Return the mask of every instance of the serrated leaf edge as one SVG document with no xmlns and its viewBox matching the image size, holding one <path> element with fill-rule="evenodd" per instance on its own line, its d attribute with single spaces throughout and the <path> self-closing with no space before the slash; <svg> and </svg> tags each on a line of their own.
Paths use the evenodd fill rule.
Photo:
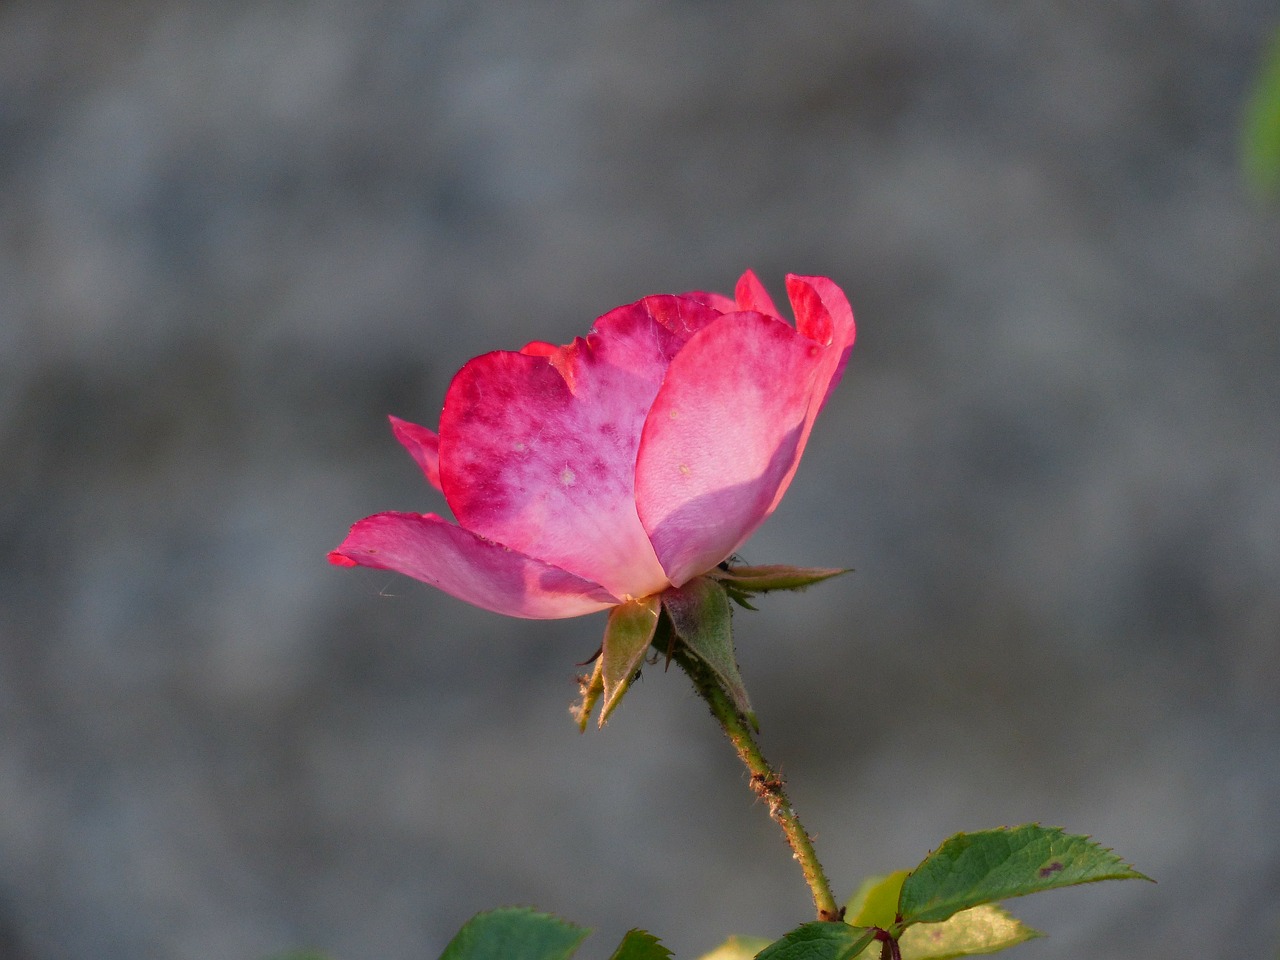
<svg viewBox="0 0 1280 960">
<path fill-rule="evenodd" d="M 911 878 L 929 859 L 939 853 L 947 844 L 964 837 L 1001 832 L 1010 832 L 1031 827 L 1055 833 L 1060 837 L 1085 840 L 1103 853 L 1113 855 L 1117 863 L 1117 872 L 1080 880 L 1072 883 L 1046 889 L 1030 890 L 972 903 L 943 918 L 932 918 L 928 920 L 913 919 L 903 915 L 901 893 L 899 899 L 898 912 L 902 919 L 894 928 L 898 934 L 908 926 L 918 923 L 942 922 L 964 909 L 1037 893 L 1109 880 L 1138 879 L 1157 882 L 1141 872 L 1115 852 L 1114 848 L 1104 846 L 1087 834 L 1070 834 L 1061 826 L 1046 827 L 1037 822 L 1012 826 L 1007 825 L 976 831 L 960 831 L 950 836 L 925 856 L 917 866 L 910 871 L 903 885 L 904 894 Z"/>
<path fill-rule="evenodd" d="M 628 947 L 628 941 L 634 937 L 640 939 L 642 946 L 656 948 L 665 960 L 671 960 L 672 956 L 670 949 L 663 945 L 658 937 L 640 928 L 632 928 L 625 933 L 617 948 L 611 956 L 609 960 L 617 960 L 624 949 Z"/>
<path fill-rule="evenodd" d="M 526 906 L 504 906 L 478 912 L 468 919 L 458 930 L 446 945 L 441 955 L 441 960 L 448 954 L 468 928 L 484 919 L 506 914 L 518 914 L 533 918 L 553 921 L 574 932 L 577 940 L 567 949 L 566 958 L 573 956 L 586 938 L 593 932 L 591 928 L 577 924 L 557 915 Z"/>
</svg>

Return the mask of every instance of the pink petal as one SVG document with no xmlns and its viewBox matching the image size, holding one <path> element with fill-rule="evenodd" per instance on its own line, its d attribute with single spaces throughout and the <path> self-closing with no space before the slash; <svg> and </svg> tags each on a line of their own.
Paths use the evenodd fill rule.
<svg viewBox="0 0 1280 960">
<path fill-rule="evenodd" d="M 637 464 L 636 487 L 638 512 L 671 582 L 677 586 L 711 568 L 735 550 L 771 512 L 777 491 L 794 467 L 822 349 L 777 318 L 746 312 L 727 315 L 692 339 L 672 363 L 645 425 Z"/>
<path fill-rule="evenodd" d="M 800 334 L 826 347 L 816 375 L 817 388 L 813 395 L 800 439 L 796 462 L 777 493 L 771 510 L 777 505 L 789 484 L 817 417 L 832 392 L 841 380 L 855 340 L 856 328 L 852 310 L 845 295 L 835 283 L 824 277 L 788 275 L 786 279 L 788 292 Z"/>
<path fill-rule="evenodd" d="M 598 319 L 590 335 L 560 348 L 534 342 L 520 352 L 496 352 L 473 359 L 456 376 L 448 391 L 441 423 L 441 478 L 446 497 L 462 527 L 597 583 L 622 600 L 662 591 L 669 584 L 637 515 L 635 504 L 635 461 L 645 418 L 671 361 L 688 339 L 720 316 L 716 310 L 691 299 L 663 296 L 620 307 Z"/>
<path fill-rule="evenodd" d="M 560 351 L 561 347 L 555 344 L 543 341 L 531 341 L 522 348 L 519 352 L 532 356 L 539 356 L 550 357 L 555 355 Z"/>
<path fill-rule="evenodd" d="M 838 382 L 854 342 L 856 330 L 853 312 L 842 290 L 827 277 L 788 275 L 786 279 L 788 293 L 797 321 L 797 330 L 818 343 L 832 347 L 835 352 L 827 361 L 834 368 L 832 388 Z"/>
<path fill-rule="evenodd" d="M 535 619 L 554 619 L 578 616 L 616 605 L 618 600 L 598 585 L 477 536 L 433 514 L 382 513 L 357 521 L 342 544 L 328 555 L 331 563 L 342 566 L 358 565 L 395 571 L 425 582 L 475 606 L 511 616 Z"/>
<path fill-rule="evenodd" d="M 816 416 L 844 368 L 854 338 L 853 314 L 838 287 L 824 278 L 788 276 L 788 289 L 799 320 L 799 329 L 756 311 L 725 316 L 692 338 L 672 363 L 645 425 L 637 461 L 636 489 L 638 512 L 669 579 L 677 586 L 708 570 L 736 550 L 776 507 L 794 474 Z M 750 272 L 738 284 L 738 298 L 768 310 L 773 303 Z"/>
<path fill-rule="evenodd" d="M 396 438 L 413 457 L 420 467 L 429 483 L 441 490 L 439 471 L 439 436 L 429 429 L 393 416 L 388 417 Z"/>
<path fill-rule="evenodd" d="M 741 309 L 734 299 L 719 293 L 704 291 L 691 291 L 680 295 L 684 298 L 692 299 L 704 304 L 721 313 L 727 313 L 736 312 Z"/>
<path fill-rule="evenodd" d="M 764 286 L 753 271 L 747 270 L 740 278 L 735 289 L 735 299 L 739 310 L 752 311 L 775 317 L 782 317 Z"/>
</svg>

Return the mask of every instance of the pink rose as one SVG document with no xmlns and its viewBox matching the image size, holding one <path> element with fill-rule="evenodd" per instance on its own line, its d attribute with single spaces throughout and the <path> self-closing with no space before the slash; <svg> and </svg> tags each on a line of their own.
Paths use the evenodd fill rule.
<svg viewBox="0 0 1280 960">
<path fill-rule="evenodd" d="M 426 582 L 476 606 L 520 618 L 562 618 L 587 614 L 683 586 L 731 556 L 775 509 L 796 470 L 814 421 L 842 373 L 854 340 L 853 312 L 840 289 L 826 277 L 787 276 L 787 290 L 798 326 L 785 322 L 754 273 L 747 271 L 737 283 L 736 300 L 710 293 L 650 296 L 599 317 L 589 335 L 562 347 L 535 341 L 518 352 L 496 351 L 473 359 L 454 377 L 446 396 L 438 432 L 391 417 L 393 431 L 452 509 L 457 524 L 434 514 L 383 512 L 357 522 L 329 559 L 333 564 L 393 570 Z"/>
</svg>

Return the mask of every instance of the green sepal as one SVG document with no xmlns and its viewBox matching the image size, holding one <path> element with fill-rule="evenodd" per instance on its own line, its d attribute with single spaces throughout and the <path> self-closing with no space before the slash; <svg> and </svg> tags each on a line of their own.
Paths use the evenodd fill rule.
<svg viewBox="0 0 1280 960">
<path fill-rule="evenodd" d="M 654 637 L 660 612 L 660 601 L 657 594 L 625 603 L 611 609 L 606 626 L 600 658 L 603 700 L 599 722 L 601 728 L 621 701 L 638 670 Z"/>
<path fill-rule="evenodd" d="M 766 948 L 757 955 L 757 960 L 851 960 L 859 955 L 875 939 L 876 931 L 852 926 L 842 921 L 814 921 L 800 926 Z"/>
<path fill-rule="evenodd" d="M 897 911 L 902 885 L 910 871 L 900 870 L 888 875 L 867 878 L 845 904 L 845 921 L 855 926 L 876 927 L 889 930 L 897 920 Z"/>
<path fill-rule="evenodd" d="M 1066 834 L 1062 829 L 1030 824 L 1024 826 L 958 834 L 947 840 L 916 867 L 903 883 L 898 909 L 902 925 L 942 921 L 963 910 L 984 904 L 1046 890 L 1109 879 L 1149 879 L 1110 851 L 1084 836 Z"/>
<path fill-rule="evenodd" d="M 708 576 L 700 576 L 677 588 L 670 588 L 662 594 L 663 607 L 684 647 L 710 667 L 740 714 L 756 726 L 755 720 L 737 662 L 733 644 L 731 610 L 726 589 Z"/>
<path fill-rule="evenodd" d="M 729 591 L 748 595 L 778 590 L 800 590 L 850 571 L 844 568 L 804 568 L 785 565 L 764 565 L 760 566 L 741 566 L 713 569 L 706 575 L 722 582 Z"/>
<path fill-rule="evenodd" d="M 670 960 L 672 954 L 666 947 L 662 946 L 657 938 L 642 930 L 632 929 L 625 936 L 610 960 Z"/>
<path fill-rule="evenodd" d="M 770 941 L 763 938 L 740 936 L 731 936 L 723 943 L 708 953 L 701 956 L 697 960 L 754 960 L 761 951 L 770 945 Z"/>
<path fill-rule="evenodd" d="M 502 908 L 476 915 L 463 926 L 446 947 L 439 960 L 568 960 L 591 931 L 553 916 L 536 912 L 527 908 Z"/>
<path fill-rule="evenodd" d="M 915 924 L 907 928 L 898 939 L 903 957 L 912 960 L 948 960 L 952 958 L 993 953 L 1044 935 L 1038 931 L 1022 923 L 996 904 L 985 904 L 958 912 L 943 922 Z"/>
<path fill-rule="evenodd" d="M 578 703 L 570 707 L 570 713 L 578 727 L 580 732 L 585 732 L 589 720 L 590 714 L 603 692 L 603 664 L 602 657 L 597 655 L 594 662 L 593 671 L 590 676 L 583 675 L 578 678 L 580 694 Z"/>
</svg>

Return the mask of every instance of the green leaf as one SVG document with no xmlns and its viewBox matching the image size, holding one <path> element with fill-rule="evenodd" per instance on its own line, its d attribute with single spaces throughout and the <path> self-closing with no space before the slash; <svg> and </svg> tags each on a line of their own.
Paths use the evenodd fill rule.
<svg viewBox="0 0 1280 960">
<path fill-rule="evenodd" d="M 907 928 L 898 941 L 903 960 L 948 960 L 952 958 L 997 952 L 1043 935 L 1038 931 L 1025 925 L 995 904 L 984 904 L 955 914 L 945 921 L 934 923 L 919 923 Z"/>
<path fill-rule="evenodd" d="M 760 593 L 776 590 L 799 590 L 850 571 L 843 568 L 804 568 L 785 565 L 765 565 L 761 566 L 740 566 L 723 569 L 718 568 L 710 572 L 709 576 L 724 583 L 731 590 L 747 594 Z"/>
<path fill-rule="evenodd" d="M 757 960 L 852 960 L 868 946 L 876 936 L 873 930 L 855 927 L 843 922 L 814 921 L 800 926 L 766 948 L 758 955 Z"/>
<path fill-rule="evenodd" d="M 670 588 L 662 594 L 663 605 L 676 631 L 686 648 L 710 667 L 738 710 L 744 717 L 753 718 L 748 696 L 739 670 L 733 645 L 731 615 L 728 596 L 724 588 L 708 576 L 700 576 L 677 588 Z"/>
<path fill-rule="evenodd" d="M 708 953 L 702 956 L 697 960 L 753 960 L 764 949 L 769 945 L 770 941 L 762 938 L 738 936 L 731 936 L 722 944 Z"/>
<path fill-rule="evenodd" d="M 887 930 L 896 922 L 900 891 L 909 871 L 901 870 L 888 875 L 867 878 L 849 900 L 846 905 L 846 922 L 856 926 L 869 927 L 879 927 Z"/>
<path fill-rule="evenodd" d="M 600 660 L 603 686 L 603 702 L 599 722 L 601 727 L 620 703 L 642 663 L 656 630 L 660 609 L 659 597 L 654 595 L 616 606 L 610 612 L 606 627 Z"/>
<path fill-rule="evenodd" d="M 1260 193 L 1275 196 L 1280 190 L 1280 30 L 1272 36 L 1265 52 L 1260 73 L 1246 108 L 1243 135 L 1243 161 L 1246 172 Z"/>
<path fill-rule="evenodd" d="M 439 960 L 568 960 L 591 931 L 555 917 L 524 908 L 503 908 L 479 914 L 466 923 L 447 946 Z"/>
<path fill-rule="evenodd" d="M 954 835 L 932 853 L 904 880 L 898 910 L 905 924 L 942 921 L 961 911 L 978 905 L 1055 888 L 1109 879 L 1148 879 L 1111 852 L 1086 837 L 1065 834 L 1062 829 L 1030 825 Z"/>
<path fill-rule="evenodd" d="M 634 929 L 626 934 L 618 948 L 612 956 L 610 960 L 670 960 L 672 954 L 666 947 L 662 946 L 657 938 L 642 930 Z"/>
</svg>

